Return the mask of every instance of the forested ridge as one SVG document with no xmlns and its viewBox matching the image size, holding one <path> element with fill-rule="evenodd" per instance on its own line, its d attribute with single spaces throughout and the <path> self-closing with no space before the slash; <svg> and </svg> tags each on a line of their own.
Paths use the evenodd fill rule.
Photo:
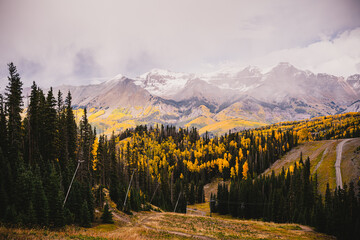
<svg viewBox="0 0 360 240">
<path fill-rule="evenodd" d="M 308 172 L 308 160 L 300 163 L 291 170 L 285 170 L 278 176 L 260 176 L 271 164 L 300 143 L 306 141 L 360 136 L 360 113 L 354 113 L 318 118 L 311 120 L 276 124 L 261 128 L 242 131 L 212 138 L 207 134 L 200 136 L 196 128 L 177 128 L 173 126 L 139 126 L 133 129 L 128 129 L 117 135 L 106 136 L 96 134 L 96 130 L 88 122 L 86 108 L 80 122 L 76 124 L 71 102 L 72 98 L 70 91 L 64 99 L 62 92 L 54 93 L 51 88 L 46 94 L 33 82 L 28 107 L 23 118 L 22 82 L 15 66 L 11 63 L 9 67 L 9 80 L 5 95 L 0 97 L 0 220 L 6 224 L 18 224 L 24 226 L 39 226 L 60 227 L 66 224 L 77 224 L 89 228 L 94 218 L 94 208 L 102 209 L 105 202 L 103 187 L 109 189 L 111 198 L 116 204 L 118 209 L 131 214 L 131 211 L 147 210 L 151 208 L 150 203 L 168 211 L 186 212 L 187 204 L 200 203 L 205 201 L 203 186 L 218 177 L 231 181 L 230 192 L 227 186 L 219 186 L 218 195 L 212 197 L 212 209 L 223 214 L 230 213 L 237 217 L 262 219 L 283 222 L 297 222 L 315 226 L 318 230 L 334 234 L 342 233 L 345 228 L 334 228 L 341 214 L 335 210 L 340 206 L 352 206 L 342 212 L 351 212 L 351 217 L 343 220 L 351 223 L 350 236 L 356 232 L 354 226 L 359 227 L 359 200 L 354 194 L 354 185 L 350 184 L 350 188 L 337 189 L 333 194 L 329 189 L 325 198 L 317 194 L 316 181 Z M 77 169 L 76 175 L 66 202 L 64 201 L 74 173 Z"/>
</svg>

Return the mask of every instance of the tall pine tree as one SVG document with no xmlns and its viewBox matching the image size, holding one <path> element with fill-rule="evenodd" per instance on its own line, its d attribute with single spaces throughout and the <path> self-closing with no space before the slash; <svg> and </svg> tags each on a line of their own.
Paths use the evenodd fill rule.
<svg viewBox="0 0 360 240">
<path fill-rule="evenodd" d="M 6 104 L 8 115 L 8 125 L 9 153 L 9 161 L 11 158 L 11 164 L 13 173 L 22 159 L 22 143 L 21 120 L 21 115 L 23 103 L 22 98 L 22 87 L 23 83 L 21 81 L 20 76 L 15 65 L 12 62 L 8 64 L 9 72 L 9 76 L 8 78 L 9 82 L 6 88 Z"/>
</svg>

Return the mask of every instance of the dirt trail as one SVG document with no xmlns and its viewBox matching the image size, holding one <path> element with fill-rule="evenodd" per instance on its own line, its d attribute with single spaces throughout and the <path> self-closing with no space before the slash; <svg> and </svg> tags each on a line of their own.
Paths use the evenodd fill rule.
<svg viewBox="0 0 360 240">
<path fill-rule="evenodd" d="M 206 212 L 204 211 L 198 210 L 200 209 L 192 208 L 187 208 L 187 214 L 196 215 L 202 216 L 206 216 Z"/>
<path fill-rule="evenodd" d="M 325 156 L 327 155 L 329 147 L 327 147 L 323 153 L 322 156 L 321 160 L 319 161 L 315 168 L 313 172 L 316 172 L 317 170 L 320 166 Z"/>
<path fill-rule="evenodd" d="M 303 153 L 303 159 L 307 159 L 305 158 L 309 156 L 311 161 L 315 159 L 324 151 L 323 156 L 326 161 L 325 155 L 331 154 L 332 150 L 332 145 L 336 143 L 336 140 L 325 140 L 321 141 L 308 142 L 303 143 L 296 147 L 291 150 L 282 157 L 276 161 L 267 169 L 266 169 L 262 175 L 267 175 L 271 174 L 272 170 L 275 170 L 275 174 L 280 173 L 283 167 L 286 169 L 293 165 L 295 161 L 299 161 L 300 154 Z"/>
<path fill-rule="evenodd" d="M 350 140 L 351 139 L 346 139 L 342 141 L 337 145 L 336 151 L 337 155 L 335 164 L 336 176 L 336 183 L 337 187 L 343 188 L 341 173 L 341 161 L 343 146 L 346 142 Z"/>
<path fill-rule="evenodd" d="M 110 209 L 112 212 L 113 217 L 119 221 L 124 222 L 129 224 L 131 222 L 129 218 L 130 217 L 122 216 L 116 212 L 117 211 L 111 208 Z"/>
<path fill-rule="evenodd" d="M 165 232 L 170 234 L 177 235 L 181 237 L 193 238 L 198 239 L 209 240 L 213 240 L 214 238 L 202 235 L 193 234 L 181 232 L 170 230 L 160 229 L 150 226 L 147 223 L 152 221 L 156 219 L 162 215 L 164 213 L 154 213 L 150 215 L 141 216 L 138 220 L 134 225 L 134 227 L 141 227 L 154 231 L 161 232 Z"/>
</svg>

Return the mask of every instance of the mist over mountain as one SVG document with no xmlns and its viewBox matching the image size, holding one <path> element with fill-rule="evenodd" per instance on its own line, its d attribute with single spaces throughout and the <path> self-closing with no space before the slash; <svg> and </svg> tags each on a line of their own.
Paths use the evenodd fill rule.
<svg viewBox="0 0 360 240">
<path fill-rule="evenodd" d="M 242 69 L 233 68 L 205 74 L 181 73 L 158 69 L 154 69 L 133 79 L 119 75 L 100 84 L 81 86 L 63 86 L 55 87 L 54 91 L 71 92 L 73 96 L 73 103 L 76 109 L 86 108 L 91 109 L 90 114 L 95 114 L 91 119 L 93 124 L 102 132 L 117 131 L 140 124 L 171 124 L 183 127 L 196 127 L 200 129 L 200 133 L 207 131 L 215 133 L 223 133 L 233 129 L 239 129 L 264 125 L 281 121 L 290 121 L 359 110 L 358 103 L 360 96 L 360 75 L 358 74 L 346 78 L 330 75 L 325 73 L 315 74 L 309 71 L 298 69 L 288 63 L 280 63 L 269 71 L 264 73 L 259 68 L 249 67 Z M 25 89 L 25 96 L 29 90 Z"/>
</svg>

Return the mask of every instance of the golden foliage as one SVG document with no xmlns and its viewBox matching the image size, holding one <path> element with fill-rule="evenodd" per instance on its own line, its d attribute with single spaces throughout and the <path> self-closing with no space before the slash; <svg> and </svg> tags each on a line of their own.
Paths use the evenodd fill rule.
<svg viewBox="0 0 360 240">
<path fill-rule="evenodd" d="M 248 176 L 248 172 L 249 168 L 248 165 L 248 161 L 245 161 L 244 165 L 243 166 L 243 173 L 242 171 L 243 179 L 245 179 L 246 180 Z"/>
<path fill-rule="evenodd" d="M 98 162 L 97 153 L 99 143 L 98 142 L 98 138 L 96 137 L 92 146 L 92 150 L 91 153 L 93 157 L 92 165 L 92 169 L 95 171 L 97 170 L 97 166 Z"/>
</svg>

